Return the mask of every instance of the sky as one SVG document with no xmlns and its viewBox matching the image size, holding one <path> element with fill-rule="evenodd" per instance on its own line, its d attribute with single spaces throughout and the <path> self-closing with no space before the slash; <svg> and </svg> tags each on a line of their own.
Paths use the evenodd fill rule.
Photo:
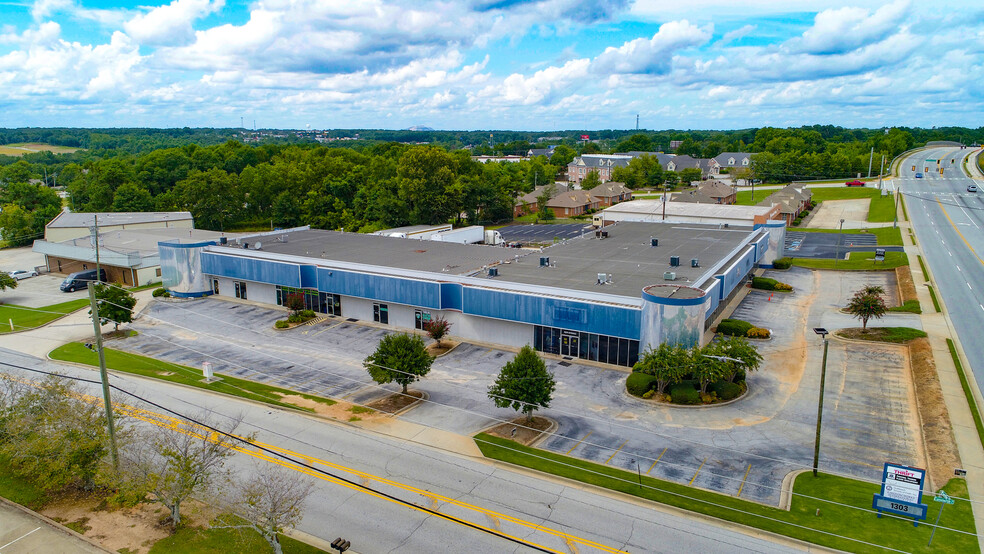
<svg viewBox="0 0 984 554">
<path fill-rule="evenodd" d="M 642 129 L 720 129 L 827 124 L 855 127 L 984 125 L 984 3 L 967 0 L 830 1 L 826 0 L 283 0 L 187 0 L 132 2 L 104 0 L 0 0 L 0 127 L 238 127 L 316 129 L 428 127 L 451 130 L 510 129 L 514 130 L 619 129 Z"/>
</svg>

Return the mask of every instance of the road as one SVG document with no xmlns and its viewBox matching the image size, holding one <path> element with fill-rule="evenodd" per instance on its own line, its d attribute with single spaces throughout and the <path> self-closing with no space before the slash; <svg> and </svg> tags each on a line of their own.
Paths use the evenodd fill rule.
<svg viewBox="0 0 984 554">
<path fill-rule="evenodd" d="M 155 381 L 151 384 L 133 376 L 113 375 L 113 384 L 184 414 L 197 415 L 207 408 L 212 419 L 244 418 L 236 433 L 256 435 L 256 440 L 351 482 L 314 475 L 316 486 L 298 530 L 328 541 L 341 536 L 352 542 L 354 552 L 462 552 L 658 552 L 701 551 L 726 552 L 788 552 L 800 550 L 790 545 L 777 544 L 701 518 L 682 516 L 649 503 L 633 502 L 507 469 L 488 462 L 314 418 Z M 0 359 L 20 366 L 94 378 L 93 371 L 63 365 L 0 349 Z M 265 454 L 244 451 L 233 458 L 240 471 L 250 471 Z M 396 498 L 470 522 L 470 526 L 399 503 Z M 3 370 L 22 377 L 33 374 L 7 366 Z M 137 401 L 117 393 L 113 401 L 132 404 Z M 385 498 L 360 488 L 360 484 L 393 497 Z M 483 528 L 516 538 L 516 542 L 485 532 Z M 93 386 L 86 391 L 98 397 L 98 389 Z"/>
<path fill-rule="evenodd" d="M 967 186 L 976 182 L 963 172 L 963 160 L 975 150 L 949 147 L 922 150 L 909 156 L 900 166 L 900 177 L 895 180 L 904 197 L 910 221 L 930 269 L 939 288 L 938 293 L 944 303 L 968 359 L 979 388 L 984 389 L 984 342 L 976 335 L 984 326 L 984 239 L 984 192 L 967 192 Z M 915 178 L 913 166 L 925 175 L 920 179 Z M 943 174 L 938 174 L 936 160 L 940 160 Z"/>
</svg>

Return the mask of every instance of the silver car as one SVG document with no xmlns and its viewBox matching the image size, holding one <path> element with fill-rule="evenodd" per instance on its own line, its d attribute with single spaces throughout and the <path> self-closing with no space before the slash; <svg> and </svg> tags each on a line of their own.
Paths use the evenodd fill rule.
<svg viewBox="0 0 984 554">
<path fill-rule="evenodd" d="M 33 270 L 15 270 L 10 272 L 9 271 L 9 275 L 17 280 L 20 280 L 28 278 L 37 276 L 39 274 Z"/>
</svg>

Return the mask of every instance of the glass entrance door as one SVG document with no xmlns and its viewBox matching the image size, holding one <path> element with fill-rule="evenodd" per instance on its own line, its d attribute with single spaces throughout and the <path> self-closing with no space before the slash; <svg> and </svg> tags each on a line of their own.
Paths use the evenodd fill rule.
<svg viewBox="0 0 984 554">
<path fill-rule="evenodd" d="M 579 357 L 579 334 L 567 331 L 562 331 L 561 342 L 561 356 Z"/>
</svg>

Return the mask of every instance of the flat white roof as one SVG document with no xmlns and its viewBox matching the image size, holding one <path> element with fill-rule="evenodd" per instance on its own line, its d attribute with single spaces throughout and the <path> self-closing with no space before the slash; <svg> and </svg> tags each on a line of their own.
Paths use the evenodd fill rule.
<svg viewBox="0 0 984 554">
<path fill-rule="evenodd" d="M 193 219 L 189 211 L 184 212 L 105 212 L 101 213 L 83 212 L 62 212 L 46 225 L 47 228 L 65 228 L 90 227 L 94 225 L 95 216 L 98 216 L 99 225 L 106 226 L 123 225 L 143 223 L 177 221 L 189 220 Z"/>
<path fill-rule="evenodd" d="M 667 216 L 687 217 L 705 217 L 727 219 L 745 219 L 751 222 L 755 216 L 767 216 L 772 210 L 772 206 L 755 206 L 716 204 L 706 203 L 679 202 L 668 201 L 665 206 L 665 212 Z M 614 213 L 644 215 L 652 215 L 654 219 L 661 219 L 663 212 L 663 201 L 653 199 L 641 199 L 619 203 L 602 211 L 605 213 Z"/>
</svg>

